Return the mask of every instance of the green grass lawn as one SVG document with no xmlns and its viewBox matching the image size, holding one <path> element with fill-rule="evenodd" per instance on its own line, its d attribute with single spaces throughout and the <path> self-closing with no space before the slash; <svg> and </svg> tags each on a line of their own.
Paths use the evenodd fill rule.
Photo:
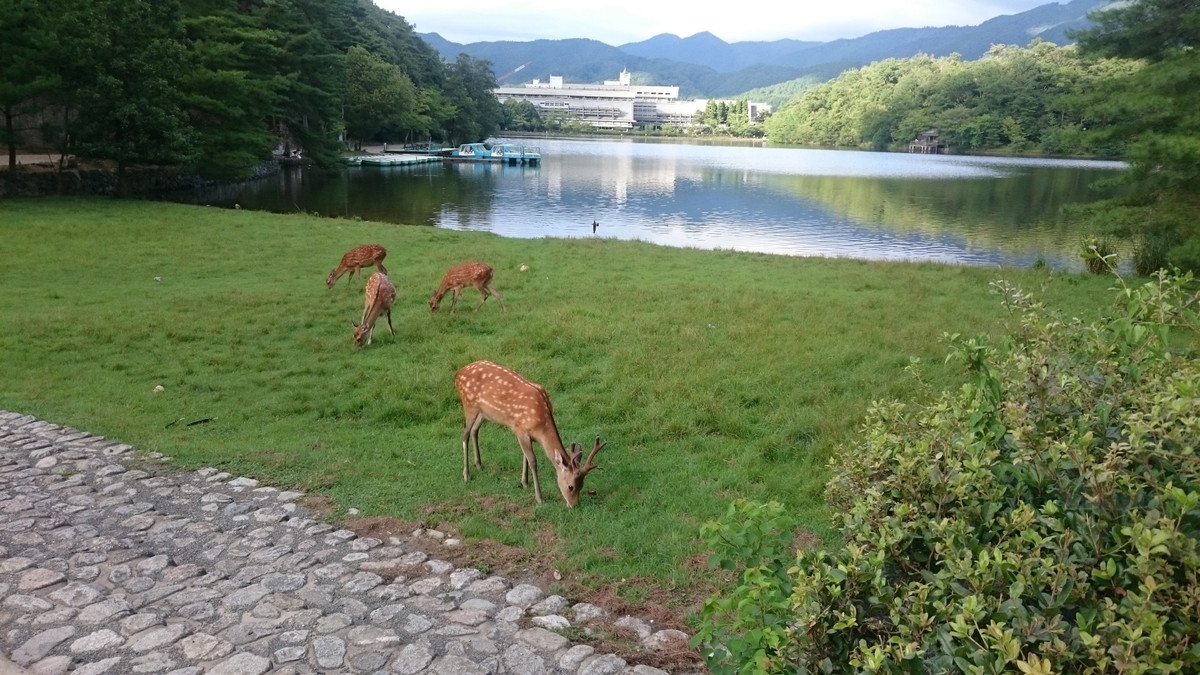
<svg viewBox="0 0 1200 675">
<path fill-rule="evenodd" d="M 1044 294 L 1048 304 L 1085 319 L 1109 304 L 1109 279 L 1046 272 L 805 258 L 676 249 L 605 239 L 503 239 L 489 234 L 158 203 L 88 199 L 6 199 L 0 207 L 0 406 L 167 454 L 181 468 L 213 467 L 320 496 L 338 519 L 352 506 L 366 515 L 437 527 L 524 550 L 530 565 L 544 560 L 561 572 L 563 593 L 610 592 L 633 604 L 658 602 L 683 616 L 719 579 L 705 570 L 698 528 L 738 497 L 782 502 L 799 517 L 809 541 L 838 542 L 822 497 L 828 461 L 854 434 L 871 400 L 916 397 L 956 383 L 961 375 L 943 361 L 942 333 L 1000 333 L 1005 316 L 988 282 L 1002 277 Z M 457 368 L 482 358 L 511 367 L 549 390 L 564 443 L 606 440 L 577 509 L 565 507 L 548 462 L 539 454 L 544 505 L 518 486 L 521 453 L 510 431 L 487 423 L 480 434 L 485 469 L 461 481 L 462 412 L 452 381 Z M 371 347 L 353 349 L 351 323 L 362 315 L 362 278 L 325 290 L 324 279 L 347 249 L 371 241 L 388 247 L 387 267 L 399 294 L 392 314 L 396 337 L 379 324 Z M 492 300 L 474 314 L 479 294 L 467 288 L 456 315 L 429 312 L 426 302 L 449 265 L 472 260 L 488 262 L 510 311 Z M 905 371 L 915 357 L 920 379 Z"/>
</svg>

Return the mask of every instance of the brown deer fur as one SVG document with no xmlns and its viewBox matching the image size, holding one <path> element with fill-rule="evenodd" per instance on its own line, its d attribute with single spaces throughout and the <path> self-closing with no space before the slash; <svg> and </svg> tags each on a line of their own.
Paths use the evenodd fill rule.
<svg viewBox="0 0 1200 675">
<path fill-rule="evenodd" d="M 356 347 L 361 348 L 364 343 L 370 345 L 376 321 L 380 314 L 386 315 L 389 333 L 395 336 L 390 316 L 390 311 L 396 297 L 396 289 L 384 273 L 375 272 L 368 280 L 364 293 L 364 310 L 360 324 L 351 322 L 354 327 L 353 339 Z"/>
<path fill-rule="evenodd" d="M 331 289 L 342 275 L 348 271 L 348 284 L 352 279 L 354 274 L 362 268 L 374 266 L 378 272 L 387 275 L 387 270 L 382 263 L 388 252 L 385 248 L 376 244 L 366 244 L 354 248 L 344 254 L 337 268 L 331 271 L 326 280 L 327 289 Z"/>
<path fill-rule="evenodd" d="M 430 298 L 429 305 L 432 311 L 437 311 L 444 295 L 448 292 L 453 292 L 450 313 L 454 313 L 456 304 L 463 289 L 467 286 L 473 286 L 478 289 L 482 297 L 480 304 L 476 306 L 475 311 L 482 307 L 490 295 L 495 295 L 502 306 L 502 311 L 507 311 L 502 297 L 492 284 L 493 268 L 481 262 L 469 262 L 452 267 L 446 272 L 440 285 Z"/>
<path fill-rule="evenodd" d="M 482 469 L 478 433 L 484 421 L 489 420 L 507 427 L 515 433 L 523 455 L 521 485 L 526 488 L 528 473 L 532 473 L 536 502 L 542 502 L 535 455 L 532 449 L 532 441 L 540 444 L 554 467 L 560 492 L 570 507 L 576 507 L 586 474 L 596 467 L 592 460 L 604 445 L 598 436 L 586 462 L 581 462 L 583 448 L 573 442 L 569 452 L 563 445 L 553 417 L 551 402 L 545 389 L 509 369 L 488 361 L 476 361 L 460 369 L 455 375 L 455 385 L 462 402 L 465 422 L 462 438 L 464 482 L 469 480 L 468 454 L 469 441 L 474 443 L 474 460 L 477 468 Z"/>
</svg>

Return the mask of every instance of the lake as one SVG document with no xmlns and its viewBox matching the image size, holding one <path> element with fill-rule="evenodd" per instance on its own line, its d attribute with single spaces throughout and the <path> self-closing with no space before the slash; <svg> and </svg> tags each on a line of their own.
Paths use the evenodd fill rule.
<svg viewBox="0 0 1200 675">
<path fill-rule="evenodd" d="M 463 230 L 489 231 L 507 237 L 602 237 L 640 240 L 663 245 L 795 255 L 940 262 L 984 266 L 1031 266 L 1041 261 L 1057 269 L 1082 270 L 1079 252 L 1086 232 L 1063 222 L 1059 214 L 1065 204 L 1091 202 L 1111 194 L 1093 186 L 1098 179 L 1115 177 L 1125 165 L 1121 162 L 887 153 L 635 140 L 511 139 L 541 148 L 541 166 L 504 166 L 495 164 L 435 163 L 404 167 L 362 166 L 331 173 L 300 167 L 287 167 L 280 176 L 192 195 L 187 201 L 281 212 L 298 212 Z"/>
</svg>

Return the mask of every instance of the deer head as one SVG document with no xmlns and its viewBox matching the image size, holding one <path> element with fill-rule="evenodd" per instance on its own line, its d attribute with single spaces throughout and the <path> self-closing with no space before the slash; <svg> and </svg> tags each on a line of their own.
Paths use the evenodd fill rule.
<svg viewBox="0 0 1200 675">
<path fill-rule="evenodd" d="M 571 508 L 576 506 L 583 487 L 584 480 L 588 472 L 599 467 L 593 463 L 593 459 L 606 444 L 596 437 L 594 446 L 589 454 L 585 463 L 581 467 L 581 461 L 583 454 L 583 449 L 578 443 L 572 442 L 569 457 L 566 463 L 554 461 L 558 485 L 561 493 Z"/>
</svg>

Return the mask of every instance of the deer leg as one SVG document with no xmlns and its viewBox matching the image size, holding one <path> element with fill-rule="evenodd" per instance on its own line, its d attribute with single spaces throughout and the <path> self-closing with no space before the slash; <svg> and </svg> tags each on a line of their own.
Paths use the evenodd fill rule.
<svg viewBox="0 0 1200 675">
<path fill-rule="evenodd" d="M 382 260 L 381 260 L 375 264 L 376 267 L 379 272 L 385 275 L 389 274 L 384 266 Z"/>
<path fill-rule="evenodd" d="M 506 308 L 504 300 L 494 286 L 489 283 L 486 286 L 489 292 L 496 297 L 500 303 L 502 307 L 502 311 L 506 311 Z"/>
<path fill-rule="evenodd" d="M 480 413 L 477 418 L 472 429 L 472 434 L 474 441 L 474 456 L 475 464 L 478 469 L 482 470 L 482 466 L 480 454 L 480 448 L 478 436 L 479 430 L 486 418 Z"/>
<path fill-rule="evenodd" d="M 468 459 L 469 455 L 468 448 L 473 440 L 476 466 L 481 469 L 478 435 L 478 431 L 484 420 L 483 412 L 476 412 L 473 418 L 469 413 L 465 421 L 462 439 L 463 455 L 463 477 L 464 481 L 469 481 L 469 464 Z"/>
<path fill-rule="evenodd" d="M 470 478 L 469 474 L 468 451 L 469 440 L 471 435 L 471 419 L 468 417 L 464 424 L 462 437 L 463 470 L 462 474 L 464 482 L 468 482 Z"/>
<path fill-rule="evenodd" d="M 476 307 L 474 311 L 478 311 L 478 309 L 482 307 L 486 301 L 488 297 L 488 293 L 483 284 L 480 284 L 476 286 L 481 295 L 481 302 Z"/>
<path fill-rule="evenodd" d="M 452 302 L 451 304 L 450 313 L 454 313 L 457 301 L 458 301 L 461 290 L 460 288 L 453 288 L 452 291 Z"/>
<path fill-rule="evenodd" d="M 390 313 L 390 308 L 385 310 L 386 314 L 387 322 L 390 335 L 394 338 L 395 336 L 394 330 L 392 325 Z"/>
<path fill-rule="evenodd" d="M 535 496 L 535 500 L 539 503 L 543 502 L 540 490 L 540 483 L 538 478 L 536 456 L 532 450 L 531 439 L 528 434 L 518 435 L 518 439 L 524 458 L 522 467 L 521 484 L 523 488 L 527 486 L 527 479 L 528 473 L 532 473 Z"/>
</svg>

